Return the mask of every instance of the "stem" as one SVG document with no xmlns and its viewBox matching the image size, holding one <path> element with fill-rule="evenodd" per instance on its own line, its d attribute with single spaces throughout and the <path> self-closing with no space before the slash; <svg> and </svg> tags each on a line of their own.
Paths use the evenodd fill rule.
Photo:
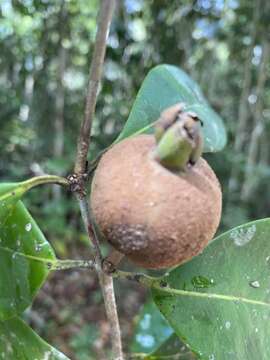
<svg viewBox="0 0 270 360">
<path fill-rule="evenodd" d="M 105 307 L 107 316 L 110 323 L 111 331 L 111 337 L 113 353 L 113 360 L 124 360 L 122 349 L 121 334 L 118 316 L 114 290 L 113 283 L 113 279 L 111 275 L 107 275 L 103 270 L 102 265 L 102 257 L 101 253 L 98 239 L 97 234 L 91 220 L 90 213 L 89 214 L 86 198 L 82 198 L 78 194 L 77 198 L 79 202 L 83 221 L 88 234 L 89 238 L 91 238 L 94 246 L 94 251 L 96 262 L 96 266 L 104 300 Z"/>
<path fill-rule="evenodd" d="M 95 264 L 93 260 L 58 260 L 54 262 L 51 262 L 50 265 L 50 270 L 63 270 L 72 269 L 77 268 L 75 269 L 81 268 L 85 268 L 93 270 L 95 269 Z"/>
<path fill-rule="evenodd" d="M 105 306 L 106 312 L 110 323 L 111 331 L 111 337 L 113 356 L 113 360 L 123 360 L 122 344 L 121 339 L 121 333 L 118 316 L 114 289 L 112 276 L 108 275 L 103 272 L 99 272 L 99 278 L 102 289 Z"/>
<path fill-rule="evenodd" d="M 74 173 L 83 174 L 85 171 L 85 167 L 90 141 L 91 129 L 95 111 L 98 87 L 100 82 L 106 47 L 106 40 L 109 33 L 109 29 L 115 4 L 115 0 L 102 0 L 99 17 L 97 28 L 98 26 L 93 55 L 93 57 L 90 68 L 90 77 L 89 79 L 84 118 L 81 127 L 77 145 L 77 154 Z"/>
<path fill-rule="evenodd" d="M 43 184 L 47 184 L 49 183 L 56 184 L 64 186 L 69 186 L 69 183 L 67 179 L 63 177 L 52 175 L 44 175 L 40 176 L 34 177 L 21 183 L 22 187 L 24 187 L 26 192 L 27 191 L 33 187 Z"/>
<path fill-rule="evenodd" d="M 102 256 L 98 239 L 95 229 L 93 225 L 92 226 L 93 222 L 90 215 L 88 203 L 86 197 L 82 197 L 81 194 L 76 194 L 77 199 L 79 203 L 81 214 L 83 221 L 85 229 L 88 235 L 88 237 L 93 248 L 94 256 L 97 261 L 97 266 L 101 269 L 102 260 Z"/>
<path fill-rule="evenodd" d="M 79 178 L 82 187 L 85 188 L 85 181 L 83 177 L 86 171 L 86 164 L 88 151 L 90 143 L 91 129 L 95 111 L 98 87 L 100 82 L 106 47 L 106 42 L 115 4 L 115 0 L 102 0 L 97 28 L 97 32 L 92 62 L 90 68 L 90 73 L 84 118 L 82 122 L 77 144 L 77 152 L 74 172 Z M 76 194 L 79 204 L 84 225 L 89 237 L 92 241 L 94 253 L 96 268 L 102 290 L 107 316 L 109 320 L 111 328 L 111 335 L 114 360 L 124 360 L 122 350 L 121 335 L 113 285 L 113 280 L 111 276 L 102 271 L 102 255 L 100 249 L 98 237 L 90 213 L 84 189 L 79 189 Z"/>
<path fill-rule="evenodd" d="M 147 275 L 143 273 L 137 273 L 127 272 L 119 270 L 115 270 L 112 274 L 113 278 L 123 279 L 127 280 L 134 281 L 148 288 L 154 288 L 159 287 L 163 289 L 167 286 L 167 284 L 164 280 L 163 277 L 152 277 Z"/>
</svg>

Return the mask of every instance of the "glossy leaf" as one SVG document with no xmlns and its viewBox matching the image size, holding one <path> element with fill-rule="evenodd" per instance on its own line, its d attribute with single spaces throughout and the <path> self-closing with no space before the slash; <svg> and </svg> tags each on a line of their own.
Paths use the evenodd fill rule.
<svg viewBox="0 0 270 360">
<path fill-rule="evenodd" d="M 195 112 L 203 122 L 204 148 L 204 152 L 213 152 L 221 150 L 226 145 L 226 132 L 221 118 L 210 106 L 202 94 L 198 85 L 182 70 L 174 66 L 168 65 L 159 65 L 151 70 L 146 77 L 139 91 L 127 121 L 122 131 L 116 141 L 117 142 L 127 137 L 144 132 L 152 132 L 153 123 L 159 118 L 161 112 L 166 108 L 180 102 L 184 102 L 186 105 L 185 110 L 191 110 Z"/>
<path fill-rule="evenodd" d="M 61 177 L 50 175 L 45 175 L 43 176 L 35 177 L 25 181 L 16 183 L 4 183 L 0 184 L 0 227 L 4 226 L 5 221 L 8 216 L 13 209 L 16 204 L 27 191 L 34 187 L 42 184 L 51 183 L 55 183 L 65 185 L 69 185 L 66 179 Z"/>
<path fill-rule="evenodd" d="M 190 351 L 174 332 L 168 323 L 159 311 L 151 299 L 143 307 L 139 313 L 131 347 L 132 353 L 142 355 L 146 360 L 163 359 L 166 355 L 166 359 L 170 356 L 177 356 L 182 360 L 194 360 L 196 359 Z"/>
<path fill-rule="evenodd" d="M 202 254 L 194 258 L 189 262 L 173 270 L 166 278 L 168 286 L 161 290 L 153 290 L 154 301 L 177 334 L 191 349 L 197 353 L 200 359 L 225 360 L 229 359 L 246 360 L 268 360 L 270 352 L 270 245 L 269 241 L 270 225 L 270 219 L 264 219 L 240 226 L 220 236 L 207 247 Z"/>
<path fill-rule="evenodd" d="M 19 201 L 7 218 L 4 225 L 0 227 L 0 262 L 1 266 L 0 277 L 0 320 L 6 319 L 22 312 L 30 305 L 35 295 L 45 280 L 50 270 L 47 265 L 56 258 L 52 248 L 21 201 Z"/>
<path fill-rule="evenodd" d="M 66 356 L 48 344 L 35 333 L 24 321 L 19 318 L 14 318 L 4 321 L 0 321 L 0 358 L 8 360 L 69 360 Z"/>
<path fill-rule="evenodd" d="M 55 183 L 67 185 L 67 180 L 57 176 L 46 175 L 44 176 L 36 177 L 26 181 L 18 183 L 0 184 L 0 262 L 1 266 L 0 277 L 0 320 L 7 319 L 24 311 L 31 303 L 35 295 L 45 280 L 49 271 L 48 264 L 51 264 L 55 259 L 54 251 L 23 204 L 20 200 L 23 194 L 35 186 L 47 183 Z"/>
<path fill-rule="evenodd" d="M 0 227 L 4 226 L 5 221 L 10 213 L 14 208 L 14 207 L 18 201 L 19 201 L 26 190 L 25 187 L 21 186 L 20 187 L 21 183 L 9 183 L 5 184 L 0 184 Z"/>
<path fill-rule="evenodd" d="M 135 330 L 133 339 L 131 347 L 131 351 L 135 353 L 149 353 L 155 350 L 160 347 L 162 343 L 168 339 L 173 332 L 172 328 L 169 325 L 152 300 L 150 300 L 145 304 L 140 312 Z"/>
<path fill-rule="evenodd" d="M 188 360 L 196 360 L 197 356 L 190 351 L 187 346 L 184 345 L 180 340 L 178 336 L 174 333 L 158 348 L 158 349 L 149 355 L 146 359 L 153 360 L 171 359 Z"/>
</svg>

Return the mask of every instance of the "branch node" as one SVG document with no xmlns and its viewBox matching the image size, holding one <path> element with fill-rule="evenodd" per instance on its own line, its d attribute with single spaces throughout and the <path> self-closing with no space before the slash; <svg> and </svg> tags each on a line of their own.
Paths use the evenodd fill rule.
<svg viewBox="0 0 270 360">
<path fill-rule="evenodd" d="M 78 194 L 81 199 L 85 196 L 86 196 L 85 183 L 86 177 L 87 179 L 87 174 L 83 174 L 81 175 L 74 173 L 67 176 L 67 181 L 68 179 L 70 191 Z"/>
<path fill-rule="evenodd" d="M 102 260 L 102 268 L 103 272 L 105 272 L 107 274 L 113 274 L 116 270 L 116 268 L 114 264 L 107 259 L 106 258 Z"/>
</svg>

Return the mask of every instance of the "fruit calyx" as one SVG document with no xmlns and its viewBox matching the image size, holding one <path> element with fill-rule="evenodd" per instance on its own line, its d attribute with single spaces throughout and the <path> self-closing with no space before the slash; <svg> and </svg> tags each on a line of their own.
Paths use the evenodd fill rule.
<svg viewBox="0 0 270 360">
<path fill-rule="evenodd" d="M 187 112 L 183 111 L 184 105 L 185 104 L 179 103 L 163 111 L 160 117 L 155 124 L 155 137 L 156 141 L 155 158 L 158 162 L 169 170 L 174 171 L 185 171 L 196 163 L 202 154 L 203 140 L 201 132 L 201 127 L 202 123 L 198 117 L 194 112 Z"/>
</svg>

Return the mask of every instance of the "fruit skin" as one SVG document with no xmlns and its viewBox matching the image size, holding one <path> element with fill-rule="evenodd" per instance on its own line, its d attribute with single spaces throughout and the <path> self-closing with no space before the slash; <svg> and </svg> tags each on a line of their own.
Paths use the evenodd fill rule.
<svg viewBox="0 0 270 360">
<path fill-rule="evenodd" d="M 174 173 L 166 169 L 154 159 L 155 140 L 153 135 L 141 135 L 123 141 L 117 144 L 104 154 L 96 170 L 92 185 L 91 202 L 92 211 L 99 228 L 109 243 L 119 251 L 123 253 L 134 263 L 144 268 L 157 269 L 171 267 L 184 262 L 201 252 L 213 237 L 220 221 L 222 201 L 220 185 L 213 171 L 204 159 L 200 158 L 196 164 L 185 172 Z"/>
</svg>

